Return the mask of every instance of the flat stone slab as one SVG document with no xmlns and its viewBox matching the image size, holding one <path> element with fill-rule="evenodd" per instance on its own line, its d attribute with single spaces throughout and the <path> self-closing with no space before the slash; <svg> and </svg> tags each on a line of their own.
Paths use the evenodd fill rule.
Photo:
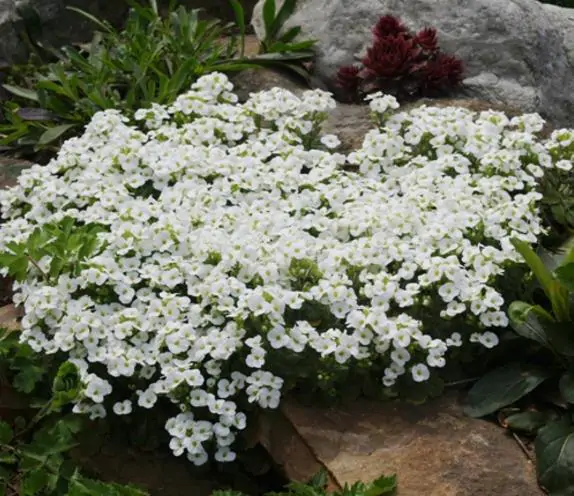
<svg viewBox="0 0 574 496">
<path fill-rule="evenodd" d="M 358 480 L 368 482 L 381 476 L 396 473 L 398 480 L 398 496 L 539 496 L 543 494 L 536 481 L 535 468 L 512 437 L 503 429 L 495 424 L 465 416 L 462 410 L 461 398 L 456 392 L 419 406 L 396 402 L 357 401 L 351 405 L 328 409 L 303 406 L 293 401 L 286 401 L 281 411 L 264 417 L 261 422 L 260 440 L 278 464 L 282 465 L 288 477 L 301 481 L 309 480 L 321 467 L 329 471 L 331 489 L 341 488 L 345 483 L 351 484 Z"/>
</svg>

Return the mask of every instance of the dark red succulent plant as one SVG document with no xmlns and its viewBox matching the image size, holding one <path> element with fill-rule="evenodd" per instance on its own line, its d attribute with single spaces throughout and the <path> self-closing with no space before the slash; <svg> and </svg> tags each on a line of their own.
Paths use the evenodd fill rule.
<svg viewBox="0 0 574 496">
<path fill-rule="evenodd" d="M 383 15 L 379 20 L 373 29 L 373 34 L 375 38 L 381 38 L 387 36 L 396 36 L 402 34 L 406 36 L 410 36 L 407 29 L 401 21 L 397 17 L 390 15 Z"/>
<path fill-rule="evenodd" d="M 359 73 L 361 72 L 362 68 L 358 66 L 344 66 L 339 69 L 337 77 L 337 80 L 339 87 L 349 94 L 357 94 L 360 88 L 361 80 Z"/>
<path fill-rule="evenodd" d="M 442 54 L 439 49 L 436 29 L 429 27 L 424 28 L 415 34 L 410 33 L 400 19 L 390 14 L 381 17 L 373 29 L 374 39 L 360 65 L 345 66 L 340 68 L 337 75 L 337 84 L 348 100 L 362 101 L 366 94 L 376 91 L 384 91 L 403 101 L 428 96 L 443 96 L 457 87 L 463 80 L 463 62 L 452 55 Z"/>
</svg>

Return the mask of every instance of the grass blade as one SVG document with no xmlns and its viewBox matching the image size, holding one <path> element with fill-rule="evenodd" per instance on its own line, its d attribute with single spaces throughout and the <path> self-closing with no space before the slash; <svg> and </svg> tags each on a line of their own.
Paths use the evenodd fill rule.
<svg viewBox="0 0 574 496">
<path fill-rule="evenodd" d="M 93 15 L 81 9 L 71 6 L 67 6 L 66 8 L 83 16 L 91 21 L 100 27 L 105 31 L 109 33 L 114 33 L 113 28 L 106 22 L 99 19 Z"/>
<path fill-rule="evenodd" d="M 244 58 L 245 48 L 245 34 L 246 30 L 245 17 L 245 13 L 243 8 L 238 0 L 229 0 L 234 11 L 236 23 L 239 28 L 240 32 L 240 58 Z"/>
</svg>

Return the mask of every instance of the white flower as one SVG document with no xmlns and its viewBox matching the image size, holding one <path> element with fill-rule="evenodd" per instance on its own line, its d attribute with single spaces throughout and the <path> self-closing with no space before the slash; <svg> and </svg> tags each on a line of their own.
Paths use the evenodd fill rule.
<svg viewBox="0 0 574 496">
<path fill-rule="evenodd" d="M 572 161 L 570 160 L 560 160 L 556 162 L 555 166 L 559 169 L 566 171 L 570 171 L 572 168 Z"/>
<path fill-rule="evenodd" d="M 492 332 L 488 331 L 483 333 L 478 336 L 478 342 L 487 348 L 492 348 L 499 344 L 499 339 L 497 335 Z"/>
<path fill-rule="evenodd" d="M 124 402 L 116 402 L 113 406 L 113 412 L 117 415 L 127 415 L 131 413 L 132 411 L 132 405 L 131 401 L 127 400 L 122 401 Z"/>
<path fill-rule="evenodd" d="M 157 400 L 157 395 L 150 389 L 144 391 L 137 391 L 138 397 L 138 405 L 144 408 L 148 409 L 153 407 Z"/>
<path fill-rule="evenodd" d="M 323 145 L 328 148 L 331 149 L 337 148 L 341 143 L 338 137 L 334 135 L 324 135 L 320 140 Z"/>
<path fill-rule="evenodd" d="M 426 365 L 420 363 L 411 367 L 411 371 L 412 377 L 415 382 L 423 382 L 429 379 L 430 375 L 430 371 Z"/>
<path fill-rule="evenodd" d="M 54 161 L 24 172 L 16 187 L 0 191 L 0 251 L 6 251 L 9 242 L 24 243 L 35 229 L 72 218 L 72 232 L 87 224 L 99 225 L 93 252 L 80 262 L 80 273 L 66 269 L 57 281 L 44 279 L 32 266 L 25 281 L 15 285 L 14 301 L 24 306 L 21 339 L 40 354 L 62 354 L 78 365 L 83 391 L 73 410 L 95 416 L 130 413 L 132 403 L 110 401 L 116 378 L 137 391 L 137 405 L 148 409 L 167 399 L 181 412 L 166 423 L 173 452 L 201 465 L 211 456 L 230 461 L 237 431 L 246 428 L 246 417 L 240 406 L 246 401 L 265 409 L 279 407 L 284 380 L 297 383 L 302 372 L 324 360 L 352 367 L 360 360 L 388 363 L 380 387 L 393 387 L 404 373 L 424 381 L 455 356 L 447 350 L 479 342 L 490 348 L 499 342 L 493 329 L 508 326 L 504 300 L 495 284 L 505 269 L 521 261 L 511 242 L 514 237 L 533 243 L 542 232 L 537 179 L 549 169 L 570 170 L 573 131 L 557 130 L 544 142 L 535 135 L 544 123 L 536 114 L 509 119 L 497 112 L 474 113 L 464 109 L 424 107 L 392 113 L 399 105 L 393 97 L 378 93 L 369 98 L 375 124 L 359 148 L 346 157 L 331 150 L 339 144 L 335 135 L 321 135 L 321 124 L 336 102 L 327 92 L 311 91 L 298 97 L 280 88 L 254 94 L 240 106 L 225 75 L 213 73 L 201 78 L 172 104 L 136 110 L 135 125 L 115 109 L 95 114 L 82 136 L 66 141 Z M 435 314 L 452 324 L 450 338 L 438 339 Z M 457 323 L 468 318 L 480 321 L 481 332 L 463 332 Z M 38 263 L 44 271 L 52 261 L 44 256 Z M 358 172 L 346 171 L 345 162 L 357 165 Z M 276 370 L 284 370 L 288 377 L 277 377 Z M 280 363 L 286 355 L 291 366 Z"/>
</svg>

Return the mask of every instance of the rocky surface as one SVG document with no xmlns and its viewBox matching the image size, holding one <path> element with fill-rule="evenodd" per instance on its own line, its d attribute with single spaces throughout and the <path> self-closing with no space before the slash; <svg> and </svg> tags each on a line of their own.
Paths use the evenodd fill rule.
<svg viewBox="0 0 574 496">
<path fill-rule="evenodd" d="M 323 127 L 323 131 L 327 134 L 336 134 L 341 140 L 341 152 L 349 152 L 355 150 L 361 146 L 365 135 L 373 126 L 368 106 L 364 105 L 338 103 L 337 107 L 331 112 Z M 274 87 L 282 87 L 298 95 L 309 89 L 303 82 L 287 74 L 268 69 L 250 69 L 233 76 L 234 90 L 238 94 L 240 101 L 244 101 L 249 97 L 249 93 L 268 90 Z M 471 111 L 480 112 L 488 110 L 500 111 L 511 117 L 523 114 L 521 110 L 508 105 L 493 103 L 484 100 L 467 98 L 423 99 L 415 102 L 402 105 L 398 111 L 405 111 L 422 105 L 443 107 L 454 106 L 466 108 Z M 543 135 L 549 135 L 553 127 L 549 123 L 543 131 Z"/>
<path fill-rule="evenodd" d="M 293 401 L 287 401 L 281 411 L 264 418 L 261 424 L 260 438 L 263 444 L 291 478 L 302 481 L 311 477 L 322 467 L 329 471 L 331 488 L 340 488 L 346 483 L 352 484 L 356 480 L 372 480 L 382 475 L 396 473 L 399 484 L 398 496 L 539 496 L 543 494 L 536 482 L 534 468 L 513 438 L 495 424 L 466 417 L 462 411 L 458 394 L 450 394 L 420 406 L 402 403 L 384 403 L 361 400 L 345 406 L 329 409 L 303 406 Z"/>
<path fill-rule="evenodd" d="M 18 177 L 22 171 L 31 167 L 33 163 L 22 159 L 12 158 L 0 156 L 0 189 L 7 188 L 16 185 Z"/>
<path fill-rule="evenodd" d="M 536 111 L 558 125 L 574 124 L 574 10 L 541 4 L 536 0 L 476 0 L 472 2 L 457 2 L 454 9 L 452 0 L 370 0 L 299 0 L 296 13 L 288 22 L 286 27 L 301 25 L 302 37 L 317 39 L 315 69 L 318 77 L 334 90 L 334 76 L 340 66 L 356 62 L 372 41 L 371 29 L 382 14 L 398 15 L 411 28 L 416 30 L 429 25 L 437 28 L 441 48 L 446 52 L 455 54 L 465 62 L 467 76 L 464 82 L 464 96 L 512 106 L 526 112 Z M 257 34 L 261 37 L 264 33 L 261 13 L 263 0 L 259 0 L 254 10 L 252 23 Z"/>
</svg>

